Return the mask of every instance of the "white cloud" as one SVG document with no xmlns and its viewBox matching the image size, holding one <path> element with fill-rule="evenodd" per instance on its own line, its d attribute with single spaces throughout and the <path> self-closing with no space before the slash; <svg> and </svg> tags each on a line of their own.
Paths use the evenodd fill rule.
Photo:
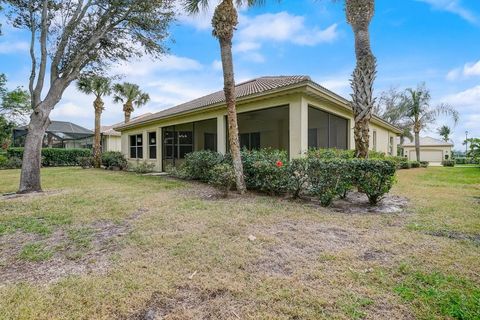
<svg viewBox="0 0 480 320">
<path fill-rule="evenodd" d="M 450 12 L 459 16 L 468 22 L 476 24 L 479 21 L 475 14 L 471 11 L 462 6 L 461 0 L 416 0 L 418 1 L 430 4 L 434 9 Z"/>
<path fill-rule="evenodd" d="M 452 81 L 457 80 L 461 78 L 465 78 L 475 76 L 480 76 L 480 60 L 476 61 L 478 62 L 474 62 L 466 63 L 463 67 L 453 69 L 449 71 L 446 77 L 448 81 L 449 80 Z"/>
<path fill-rule="evenodd" d="M 457 93 L 446 96 L 441 101 L 448 103 L 454 106 L 463 113 L 476 112 L 480 113 L 480 85 L 468 89 Z"/>
<path fill-rule="evenodd" d="M 211 65 L 214 70 L 218 71 L 222 71 L 223 66 L 221 61 L 219 60 L 214 60 Z"/>
<path fill-rule="evenodd" d="M 28 51 L 29 49 L 29 43 L 24 41 L 15 41 L 13 42 L 1 42 L 0 45 L 0 54 L 7 54 L 21 52 L 23 53 Z"/>
<path fill-rule="evenodd" d="M 313 46 L 321 43 L 330 42 L 334 40 L 338 37 L 337 24 L 333 24 L 324 30 L 317 27 L 307 27 L 305 23 L 305 17 L 293 15 L 286 12 L 274 13 L 276 14 L 269 13 L 256 16 L 252 18 L 242 16 L 238 33 L 238 38 L 243 42 L 269 41 L 282 42 L 289 42 L 301 45 Z"/>
<path fill-rule="evenodd" d="M 261 62 L 265 61 L 265 57 L 260 53 L 261 48 L 264 43 L 288 43 L 303 46 L 314 46 L 323 43 L 329 43 L 337 39 L 339 35 L 337 28 L 338 24 L 333 24 L 324 29 L 317 27 L 310 27 L 306 25 L 305 17 L 301 16 L 293 15 L 287 12 L 280 12 L 278 13 L 267 13 L 251 17 L 240 15 L 240 21 L 238 30 L 235 39 L 237 39 L 233 49 L 235 53 L 242 53 L 242 58 L 254 62 Z"/>
<path fill-rule="evenodd" d="M 140 76 L 148 74 L 154 71 L 191 71 L 200 70 L 204 67 L 199 62 L 193 59 L 171 55 L 167 55 L 158 60 L 155 60 L 147 56 L 128 62 L 123 63 L 113 68 L 111 72 L 113 74 L 119 74 L 127 76 Z"/>
</svg>

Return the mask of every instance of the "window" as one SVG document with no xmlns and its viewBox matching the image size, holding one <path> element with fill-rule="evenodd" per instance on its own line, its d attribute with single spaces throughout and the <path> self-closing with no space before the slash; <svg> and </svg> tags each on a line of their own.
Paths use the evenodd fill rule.
<svg viewBox="0 0 480 320">
<path fill-rule="evenodd" d="M 210 133 L 204 133 L 204 150 L 216 151 L 217 150 L 216 145 L 216 141 L 217 139 L 216 134 Z"/>
<path fill-rule="evenodd" d="M 137 134 L 139 135 L 131 135 L 130 138 L 130 158 L 137 158 L 142 159 L 143 157 L 143 138 L 142 134 Z"/>
<path fill-rule="evenodd" d="M 377 151 L 377 132 L 375 131 L 374 130 L 372 135 L 373 135 L 372 141 L 373 139 L 373 151 Z"/>
<path fill-rule="evenodd" d="M 241 149 L 245 148 L 249 150 L 259 150 L 260 148 L 260 134 L 259 132 L 255 132 L 253 133 L 246 133 L 240 134 L 240 147 Z"/>
<path fill-rule="evenodd" d="M 348 120 L 313 107 L 309 107 L 308 124 L 308 144 L 309 148 L 327 148 L 348 149 Z"/>
<path fill-rule="evenodd" d="M 392 157 L 393 156 L 394 142 L 394 137 L 390 137 L 389 140 L 389 153 Z"/>
<path fill-rule="evenodd" d="M 157 157 L 157 143 L 156 132 L 149 132 L 148 135 L 149 153 L 149 159 L 156 159 Z"/>
</svg>

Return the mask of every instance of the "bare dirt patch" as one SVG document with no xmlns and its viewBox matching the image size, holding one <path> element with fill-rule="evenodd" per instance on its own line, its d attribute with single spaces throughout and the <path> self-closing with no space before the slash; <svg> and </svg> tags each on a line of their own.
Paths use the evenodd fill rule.
<svg viewBox="0 0 480 320">
<path fill-rule="evenodd" d="M 378 205 L 374 206 L 370 205 L 366 195 L 358 192 L 350 192 L 345 199 L 340 199 L 334 202 L 331 209 L 337 212 L 356 214 L 366 213 L 373 214 L 392 214 L 405 212 L 408 205 L 408 199 L 403 197 L 389 194 L 382 199 Z"/>
<path fill-rule="evenodd" d="M 18 231 L 14 233 L 0 236 L 0 284 L 4 285 L 21 282 L 48 283 L 53 282 L 68 276 L 94 273 L 99 274 L 104 274 L 112 263 L 111 256 L 121 246 L 119 240 L 130 232 L 132 228 L 131 222 L 147 210 L 139 209 L 126 219 L 120 223 L 104 220 L 97 221 L 91 224 L 79 226 L 73 226 L 68 229 L 58 229 L 48 236 L 43 236 L 36 234 L 26 233 Z M 20 254 L 24 246 L 31 243 L 39 243 L 45 251 L 52 252 L 52 257 L 43 261 L 31 261 L 21 258 Z M 88 231 L 84 238 L 76 239 L 72 236 L 71 230 L 76 230 L 75 227 Z"/>
<path fill-rule="evenodd" d="M 153 293 L 143 308 L 139 311 L 125 318 L 129 320 L 145 320 L 168 319 L 240 319 L 239 310 L 241 307 L 241 301 L 235 299 L 233 293 L 229 290 L 225 288 L 209 289 L 202 289 L 191 286 L 183 286 L 177 288 L 175 294 L 169 296 L 157 291 Z"/>
<path fill-rule="evenodd" d="M 472 241 L 475 245 L 480 246 L 480 234 L 467 234 L 462 232 L 452 231 L 442 230 L 438 230 L 440 231 L 433 231 L 427 232 L 427 234 L 438 237 L 442 237 L 451 239 L 460 240 Z"/>
</svg>

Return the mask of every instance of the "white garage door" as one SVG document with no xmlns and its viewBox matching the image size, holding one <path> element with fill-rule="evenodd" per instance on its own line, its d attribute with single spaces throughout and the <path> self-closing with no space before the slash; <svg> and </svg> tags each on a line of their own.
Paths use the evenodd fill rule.
<svg viewBox="0 0 480 320">
<path fill-rule="evenodd" d="M 442 162 L 442 157 L 443 155 L 442 150 L 421 150 L 420 153 L 420 159 L 421 161 L 438 162 Z M 416 155 L 415 151 L 410 151 L 410 159 L 416 159 Z"/>
</svg>

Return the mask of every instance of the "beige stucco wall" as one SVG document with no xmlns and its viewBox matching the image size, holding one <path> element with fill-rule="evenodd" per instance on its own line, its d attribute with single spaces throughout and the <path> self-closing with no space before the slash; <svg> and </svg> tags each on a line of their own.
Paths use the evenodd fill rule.
<svg viewBox="0 0 480 320">
<path fill-rule="evenodd" d="M 102 137 L 103 151 L 122 151 L 122 146 L 121 141 L 122 143 L 122 138 L 119 136 L 104 136 Z"/>
<path fill-rule="evenodd" d="M 293 93 L 261 100 L 244 101 L 237 103 L 237 112 L 240 113 L 268 108 L 283 106 L 289 105 L 289 119 L 288 124 L 289 136 L 288 138 L 289 154 L 291 158 L 302 156 L 308 151 L 308 106 L 318 108 L 331 113 L 348 119 L 349 132 L 348 147 L 350 149 L 354 148 L 353 125 L 353 118 L 350 111 L 336 105 L 328 101 L 317 99 L 313 97 L 298 93 Z M 143 160 L 155 164 L 155 170 L 162 171 L 162 151 L 161 128 L 169 126 L 215 118 L 217 119 L 217 146 L 218 152 L 224 153 L 226 150 L 226 107 L 222 106 L 213 110 L 206 111 L 189 115 L 178 116 L 159 120 L 155 122 L 122 131 L 121 144 L 121 149 L 131 164 L 135 165 L 138 160 L 129 158 L 129 136 L 136 134 L 143 134 L 144 141 L 148 141 L 148 132 L 157 131 L 157 160 L 148 160 L 148 147 L 144 144 L 143 153 Z M 377 138 L 378 142 L 377 151 L 388 153 L 388 137 L 397 135 L 382 126 L 372 124 L 372 129 L 377 130 Z M 394 155 L 396 155 L 396 146 L 394 146 Z"/>
<path fill-rule="evenodd" d="M 422 151 L 441 151 L 442 153 L 442 159 L 445 159 L 445 155 L 448 155 L 450 160 L 452 152 L 452 147 L 450 146 L 421 146 L 420 149 L 420 160 L 424 160 L 422 158 Z M 412 161 L 416 161 L 416 157 L 415 148 L 414 146 L 405 146 L 404 149 L 404 156 L 407 156 L 408 160 Z M 436 163 L 432 162 L 430 163 L 434 165 L 437 164 L 441 164 L 441 162 Z"/>
</svg>

